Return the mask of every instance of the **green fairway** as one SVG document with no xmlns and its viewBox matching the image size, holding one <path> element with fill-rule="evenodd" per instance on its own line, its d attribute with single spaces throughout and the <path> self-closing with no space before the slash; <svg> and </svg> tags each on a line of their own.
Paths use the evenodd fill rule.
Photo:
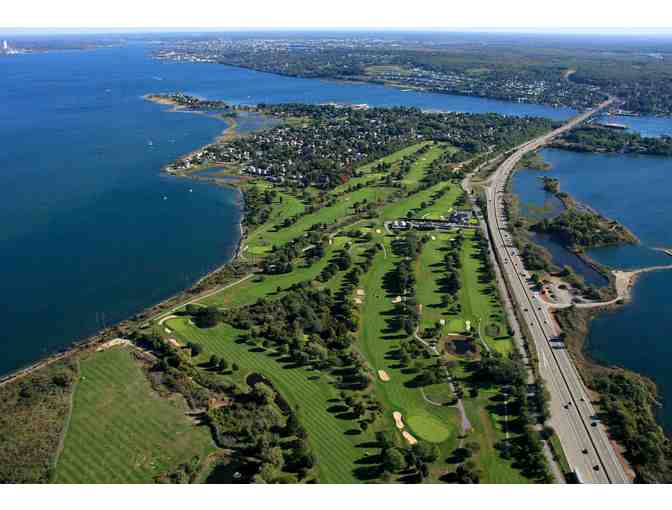
<svg viewBox="0 0 672 510">
<path fill-rule="evenodd" d="M 446 427 L 443 423 L 427 415 L 411 415 L 406 418 L 406 421 L 412 432 L 417 437 L 430 442 L 441 443 L 449 438 L 452 432 L 451 428 Z"/>
<path fill-rule="evenodd" d="M 461 308 L 460 318 L 471 321 L 471 326 L 480 337 L 493 349 L 504 354 L 510 352 L 512 348 L 512 339 L 506 333 L 506 320 L 495 285 L 482 283 L 480 279 L 482 262 L 478 259 L 477 254 L 478 247 L 477 243 L 473 238 L 473 232 L 469 232 L 465 237 L 462 249 L 462 266 L 460 274 L 461 286 L 459 293 Z"/>
<path fill-rule="evenodd" d="M 343 247 L 347 239 L 343 237 L 335 237 L 330 245 L 326 245 L 325 256 L 308 267 L 302 267 L 302 262 L 290 273 L 274 275 L 260 275 L 252 278 L 238 285 L 212 295 L 202 300 L 201 304 L 225 307 L 234 307 L 248 305 L 265 296 L 276 296 L 278 287 L 284 290 L 299 282 L 314 280 L 325 267 L 336 250 Z"/>
<path fill-rule="evenodd" d="M 401 413 L 408 432 L 416 438 L 437 444 L 443 458 L 450 458 L 459 443 L 460 419 L 453 392 L 447 382 L 422 386 L 418 376 L 434 359 L 421 341 L 404 331 L 397 320 L 391 283 L 400 259 L 391 246 L 395 237 L 385 233 L 381 222 L 408 216 L 439 218 L 450 213 L 462 197 L 462 190 L 456 182 L 444 181 L 407 196 L 399 197 L 395 187 L 381 187 L 375 162 L 358 169 L 359 176 L 328 192 L 313 188 L 304 189 L 301 199 L 308 203 L 308 196 L 337 198 L 335 203 L 299 217 L 295 223 L 283 228 L 276 228 L 287 218 L 302 212 L 304 205 L 295 194 L 282 194 L 290 212 L 275 211 L 270 222 L 251 233 L 248 240 L 247 256 L 263 256 L 269 249 L 305 235 L 312 225 L 341 223 L 347 225 L 325 237 L 325 255 L 305 268 L 303 257 L 296 258 L 292 272 L 284 274 L 258 274 L 240 284 L 201 300 L 202 304 L 233 308 L 249 305 L 261 298 L 278 299 L 294 284 L 310 281 L 312 288 L 327 288 L 336 296 L 343 289 L 352 295 L 358 315 L 358 341 L 351 347 L 364 357 L 372 377 L 372 390 L 384 413 L 363 434 L 358 428 L 358 422 L 343 412 L 343 398 L 337 386 L 337 371 L 318 371 L 285 362 L 278 351 L 244 343 L 239 339 L 244 332 L 224 323 L 205 330 L 197 327 L 186 318 L 171 319 L 166 323 L 179 341 L 200 343 L 204 349 L 197 362 L 204 361 L 214 354 L 241 367 L 235 376 L 239 385 L 252 370 L 266 376 L 294 409 L 308 432 L 308 440 L 317 459 L 319 481 L 327 483 L 351 483 L 378 477 L 368 456 L 376 452 L 373 433 L 384 430 L 391 432 L 398 446 L 409 445 L 393 422 L 393 412 Z M 448 243 L 459 234 L 454 232 L 427 232 L 428 242 L 423 246 L 416 264 L 416 296 L 420 309 L 420 327 L 427 328 L 445 319 L 444 332 L 463 332 L 467 324 L 493 348 L 506 353 L 511 347 L 498 297 L 491 284 L 481 282 L 482 264 L 477 257 L 478 244 L 467 230 L 460 254 L 461 267 L 458 272 L 461 287 L 455 299 L 460 309 L 455 313 L 442 304 L 443 256 Z M 518 473 L 499 457 L 493 445 L 500 439 L 500 427 L 486 409 L 489 404 L 483 393 L 464 403 L 475 428 L 474 435 L 483 447 L 476 459 L 479 467 L 492 466 L 495 474 L 490 478 L 517 481 Z M 331 272 L 327 281 L 317 280 L 323 269 L 344 249 L 356 264 L 364 251 L 375 245 L 382 246 L 359 281 L 357 293 L 344 284 L 347 271 Z M 400 185 L 406 190 L 421 186 L 427 167 L 449 149 L 433 143 L 427 152 L 417 156 Z M 353 203 L 384 201 L 375 219 L 369 219 L 354 210 Z M 404 156 L 414 155 L 419 148 L 431 142 L 423 142 L 383 158 L 395 168 Z M 419 350 L 410 361 L 400 362 L 400 345 L 408 341 Z M 445 471 L 447 463 L 439 462 L 431 468 L 429 480 L 436 481 Z M 383 381 L 378 371 L 385 371 L 389 380 Z"/>
<path fill-rule="evenodd" d="M 422 307 L 420 323 L 422 329 L 434 326 L 441 320 L 446 320 L 447 328 L 451 326 L 447 307 L 441 304 L 441 293 L 440 278 L 445 274 L 443 263 L 444 248 L 456 235 L 452 233 L 430 233 L 430 239 L 423 247 L 415 266 L 416 280 L 422 283 L 416 286 L 416 300 Z"/>
<path fill-rule="evenodd" d="M 405 416 L 414 416 L 418 423 L 423 420 L 441 424 L 446 432 L 442 442 L 450 443 L 449 450 L 453 448 L 457 441 L 458 429 L 457 411 L 453 407 L 435 406 L 430 404 L 424 399 L 420 389 L 411 383 L 416 375 L 401 367 L 394 353 L 399 347 L 400 339 L 407 337 L 404 333 L 390 327 L 390 321 L 393 311 L 392 297 L 383 286 L 385 274 L 393 271 L 396 258 L 391 255 L 392 251 L 387 238 L 386 242 L 387 257 L 381 251 L 376 255 L 372 268 L 364 277 L 362 282 L 366 296 L 360 315 L 363 319 L 360 328 L 361 350 L 375 370 L 385 370 L 391 378 L 386 383 L 376 379 L 376 395 L 387 411 L 389 425 L 393 427 L 392 411 L 399 411 Z"/>
<path fill-rule="evenodd" d="M 505 438 L 503 427 L 505 420 L 504 416 L 498 416 L 487 410 L 493 405 L 493 399 L 497 394 L 497 390 L 480 388 L 477 398 L 465 398 L 464 404 L 467 415 L 472 425 L 473 429 L 467 440 L 479 443 L 479 450 L 474 459 L 480 469 L 482 483 L 533 483 L 530 479 L 522 475 L 519 470 L 513 467 L 513 461 L 504 459 L 495 447 L 497 443 Z"/>
<path fill-rule="evenodd" d="M 420 155 L 417 161 L 412 166 L 410 170 L 402 181 L 405 185 L 412 186 L 416 186 L 424 176 L 425 172 L 431 163 L 447 151 L 439 144 L 432 144 L 428 151 Z"/>
<path fill-rule="evenodd" d="M 256 348 L 236 341 L 240 332 L 225 324 L 209 329 L 200 329 L 192 325 L 184 318 L 169 320 L 168 325 L 182 341 L 192 340 L 203 345 L 206 352 L 202 355 L 205 360 L 212 354 L 223 357 L 232 363 L 237 363 L 243 371 L 248 370 L 258 372 L 272 380 L 278 390 L 294 409 L 298 409 L 300 419 L 308 431 L 308 438 L 318 460 L 320 480 L 325 483 L 358 483 L 355 473 L 356 461 L 365 457 L 366 449 L 358 446 L 372 440 L 372 434 L 350 434 L 357 422 L 342 417 L 339 412 L 333 410 L 339 401 L 339 392 L 326 374 L 301 368 L 293 368 L 277 361 L 278 356 L 272 352 L 261 352 Z"/>
<path fill-rule="evenodd" d="M 438 191 L 453 185 L 445 182 L 441 182 L 431 187 L 413 194 L 404 199 L 395 201 L 387 205 L 381 209 L 380 217 L 382 221 L 389 221 L 409 217 L 421 217 L 423 209 L 422 204 L 429 203 Z M 452 204 L 445 202 L 446 210 L 450 209 Z M 436 205 L 437 209 L 443 205 Z M 442 200 L 438 201 L 443 204 Z"/>
<path fill-rule="evenodd" d="M 373 162 L 358 168 L 357 172 L 361 176 L 352 178 L 346 183 L 334 188 L 330 193 L 337 194 L 343 193 L 348 187 L 353 185 L 372 181 L 372 176 L 380 177 L 385 173 L 376 172 L 374 167 L 380 163 L 388 163 L 394 166 L 400 162 L 404 157 L 412 155 L 419 149 L 433 143 L 429 141 L 425 141 L 407 147 L 393 153 L 388 156 L 379 159 Z"/>
<path fill-rule="evenodd" d="M 204 456 L 215 448 L 207 427 L 198 427 L 186 414 L 188 410 L 182 397 L 167 399 L 159 397 L 152 389 L 144 373 L 127 348 L 117 347 L 93 355 L 81 361 L 81 376 L 75 393 L 72 417 L 65 441 L 64 449 L 59 459 L 56 470 L 56 483 L 151 483 L 154 477 L 189 460 L 195 455 Z"/>
<path fill-rule="evenodd" d="M 296 223 L 284 228 L 276 228 L 280 222 L 273 221 L 273 227 L 266 230 L 261 234 L 255 235 L 246 243 L 250 254 L 260 255 L 268 252 L 274 246 L 281 246 L 291 240 L 302 236 L 314 225 L 320 223 L 329 225 L 354 214 L 353 203 L 365 200 L 372 202 L 383 199 L 388 196 L 390 192 L 389 188 L 365 187 L 364 188 L 342 195 L 334 205 L 322 208 L 313 213 L 300 217 Z"/>
</svg>

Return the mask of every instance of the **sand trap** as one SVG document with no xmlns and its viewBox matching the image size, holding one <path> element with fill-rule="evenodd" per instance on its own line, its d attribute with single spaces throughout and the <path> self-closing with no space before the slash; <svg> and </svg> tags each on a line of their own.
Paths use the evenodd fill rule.
<svg viewBox="0 0 672 510">
<path fill-rule="evenodd" d="M 376 233 L 378 234 L 382 234 L 382 230 L 380 229 L 376 229 Z"/>
<path fill-rule="evenodd" d="M 115 339 L 110 340 L 102 344 L 95 350 L 100 351 L 101 351 L 120 345 L 125 345 L 130 344 L 130 341 L 126 339 L 119 338 L 115 338 Z"/>
<path fill-rule="evenodd" d="M 418 442 L 416 438 L 415 438 L 407 431 L 403 431 L 402 434 L 403 436 L 410 445 L 414 445 Z"/>
<path fill-rule="evenodd" d="M 357 297 L 354 300 L 355 304 L 359 305 L 363 304 L 363 300 Z"/>
<path fill-rule="evenodd" d="M 394 412 L 393 413 L 393 417 L 395 421 L 395 423 L 398 429 L 401 430 L 404 428 L 403 418 L 401 413 L 397 411 L 396 411 Z"/>
<path fill-rule="evenodd" d="M 441 326 L 445 326 L 446 323 L 445 319 L 440 319 L 440 321 L 439 322 Z"/>
<path fill-rule="evenodd" d="M 167 333 L 171 333 L 172 332 L 168 327 L 164 327 L 164 331 Z"/>
<path fill-rule="evenodd" d="M 356 293 L 359 296 L 363 296 L 365 295 L 365 291 L 362 289 L 358 289 L 357 288 Z"/>
<path fill-rule="evenodd" d="M 402 300 L 401 296 L 399 296 L 395 297 L 392 301 L 392 303 L 400 303 Z"/>
<path fill-rule="evenodd" d="M 170 338 L 166 340 L 168 344 L 175 348 L 181 348 L 181 344 L 176 340 L 174 338 Z"/>
<path fill-rule="evenodd" d="M 390 379 L 389 375 L 388 374 L 385 370 L 378 370 L 378 375 L 380 379 L 381 380 L 385 382 L 389 381 Z"/>
<path fill-rule="evenodd" d="M 467 320 L 466 322 L 465 320 L 465 328 L 467 332 L 469 332 L 471 328 L 471 321 Z"/>
<path fill-rule="evenodd" d="M 436 240 L 436 236 L 433 236 L 432 234 L 431 239 L 432 240 Z"/>
<path fill-rule="evenodd" d="M 175 315 L 167 315 L 159 320 L 158 324 L 162 326 L 165 321 L 175 318 L 179 317 Z"/>
<path fill-rule="evenodd" d="M 422 304 L 418 304 L 417 307 L 418 312 L 421 313 L 422 313 L 423 306 Z"/>
</svg>

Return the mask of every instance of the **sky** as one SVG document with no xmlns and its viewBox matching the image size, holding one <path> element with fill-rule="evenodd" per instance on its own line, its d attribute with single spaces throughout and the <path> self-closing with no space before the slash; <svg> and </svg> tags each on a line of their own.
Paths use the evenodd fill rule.
<svg viewBox="0 0 672 510">
<path fill-rule="evenodd" d="M 31 28 L 74 29 L 86 27 L 95 28 L 180 28 L 339 28 L 370 29 L 393 28 L 438 29 L 516 29 L 526 31 L 533 27 L 538 31 L 567 31 L 571 29 L 594 32 L 628 33 L 632 28 L 665 29 L 669 33 L 672 22 L 672 7 L 664 0 L 563 0 L 552 2 L 537 0 L 244 0 L 15 0 L 4 0 L 0 16 L 0 28 Z"/>
</svg>

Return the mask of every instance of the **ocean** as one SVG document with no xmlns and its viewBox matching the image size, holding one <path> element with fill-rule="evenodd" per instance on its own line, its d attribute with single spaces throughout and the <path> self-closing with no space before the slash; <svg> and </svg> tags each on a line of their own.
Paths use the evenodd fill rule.
<svg viewBox="0 0 672 510">
<path fill-rule="evenodd" d="M 231 258 L 239 238 L 240 198 L 236 190 L 165 176 L 159 170 L 175 158 L 213 140 L 226 126 L 222 121 L 201 114 L 168 112 L 169 108 L 142 100 L 143 94 L 179 91 L 238 104 L 255 104 L 259 102 L 368 103 L 373 106 L 408 105 L 426 109 L 548 116 L 559 120 L 573 115 L 572 110 L 457 96 L 402 91 L 386 87 L 283 77 L 220 65 L 158 61 L 150 58 L 151 46 L 135 42 L 125 47 L 17 55 L 0 59 L 0 104 L 0 245 L 2 293 L 0 301 L 5 326 L 0 337 L 0 375 L 22 367 L 172 295 Z"/>
</svg>

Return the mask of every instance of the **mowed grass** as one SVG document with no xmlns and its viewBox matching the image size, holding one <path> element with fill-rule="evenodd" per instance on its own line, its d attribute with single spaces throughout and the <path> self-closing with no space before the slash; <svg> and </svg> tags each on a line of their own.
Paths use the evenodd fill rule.
<svg viewBox="0 0 672 510">
<path fill-rule="evenodd" d="M 261 235 L 256 236 L 247 243 L 249 252 L 253 254 L 264 254 L 271 250 L 273 246 L 282 246 L 291 240 L 304 235 L 314 225 L 320 223 L 329 225 L 354 214 L 352 205 L 356 202 L 361 202 L 365 199 L 369 202 L 375 202 L 386 198 L 391 192 L 389 188 L 369 187 L 364 188 L 342 195 L 334 205 L 322 208 L 315 212 L 301 217 L 293 224 L 285 228 L 274 228 L 281 222 L 274 222 L 274 227 L 267 230 Z"/>
<path fill-rule="evenodd" d="M 445 182 L 441 182 L 431 187 L 413 194 L 401 200 L 395 201 L 385 206 L 381 210 L 380 217 L 382 221 L 390 221 L 402 218 L 422 216 L 423 207 L 421 207 L 423 202 L 427 203 L 431 201 L 436 192 L 448 187 L 454 188 L 455 185 Z M 446 205 L 447 210 L 451 207 Z"/>
<path fill-rule="evenodd" d="M 402 181 L 406 186 L 416 186 L 424 176 L 427 169 L 430 165 L 434 161 L 447 151 L 443 146 L 435 143 L 433 143 L 426 153 L 420 155 L 417 161 L 413 165 Z"/>
<path fill-rule="evenodd" d="M 442 319 L 446 320 L 446 326 L 450 327 L 449 321 L 455 318 L 448 315 L 448 308 L 441 305 L 441 293 L 440 279 L 445 275 L 445 271 L 443 262 L 444 250 L 455 237 L 455 233 L 439 233 L 431 232 L 430 239 L 423 247 L 415 264 L 415 271 L 416 281 L 420 283 L 416 284 L 416 295 L 417 303 L 422 305 L 422 311 L 420 317 L 420 325 L 422 329 L 430 328 L 435 325 Z"/>
<path fill-rule="evenodd" d="M 198 329 L 183 318 L 169 320 L 168 325 L 183 343 L 189 340 L 203 344 L 205 351 L 202 356 L 205 361 L 213 353 L 239 365 L 240 369 L 258 372 L 272 380 L 277 389 L 294 409 L 298 409 L 299 419 L 308 431 L 308 439 L 317 458 L 320 481 L 324 483 L 358 483 L 355 473 L 357 466 L 356 462 L 364 458 L 367 449 L 357 446 L 373 440 L 372 433 L 352 435 L 347 433 L 356 427 L 356 422 L 338 416 L 338 413 L 328 411 L 339 403 L 339 391 L 332 383 L 328 375 L 318 371 L 290 367 L 279 362 L 276 354 L 271 351 L 260 352 L 258 349 L 236 341 L 241 332 L 226 324 L 222 324 L 210 329 Z"/>
<path fill-rule="evenodd" d="M 506 320 L 496 287 L 492 284 L 486 284 L 481 281 L 482 262 L 478 257 L 478 245 L 472 231 L 465 231 L 465 239 L 462 246 L 461 258 L 462 264 L 460 272 L 461 287 L 459 293 L 461 308 L 460 319 L 469 320 L 472 326 L 489 347 L 503 354 L 509 353 L 512 348 L 512 339 L 507 334 Z"/>
<path fill-rule="evenodd" d="M 336 251 L 346 243 L 347 238 L 337 236 L 332 239 L 332 244 L 326 246 L 325 255 L 319 260 L 307 267 L 301 267 L 302 261 L 296 264 L 295 270 L 290 273 L 274 275 L 258 275 L 242 283 L 212 295 L 200 301 L 201 304 L 222 307 L 237 307 L 249 305 L 264 297 L 279 297 L 277 291 L 278 287 L 283 291 L 297 283 L 314 280 L 326 266 Z"/>
<path fill-rule="evenodd" d="M 441 422 L 432 417 L 425 414 L 426 415 L 412 415 L 407 417 L 406 421 L 408 426 L 416 436 L 427 441 L 435 443 L 441 443 L 449 438 L 453 427 L 448 427 Z"/>
<path fill-rule="evenodd" d="M 273 204 L 272 211 L 270 215 L 272 219 L 248 233 L 246 243 L 250 254 L 255 255 L 261 254 L 270 248 L 265 241 L 265 236 L 272 230 L 283 223 L 286 219 L 301 213 L 305 210 L 305 206 L 303 202 L 293 195 L 276 190 L 277 194 L 277 198 Z M 253 185 L 264 189 L 270 187 L 267 183 L 261 182 L 257 182 Z"/>
<path fill-rule="evenodd" d="M 355 184 L 364 183 L 372 182 L 371 176 L 383 176 L 385 173 L 375 172 L 375 166 L 381 163 L 387 163 L 393 166 L 401 161 L 405 157 L 413 154 L 422 147 L 434 143 L 429 141 L 423 141 L 400 150 L 393 153 L 388 156 L 381 158 L 373 162 L 358 168 L 357 172 L 361 176 L 352 178 L 346 183 L 338 186 L 331 191 L 332 194 L 341 194 L 351 186 Z"/>
<path fill-rule="evenodd" d="M 416 426 L 424 421 L 431 423 L 441 423 L 446 432 L 440 441 L 450 443 L 446 450 L 451 450 L 457 442 L 458 428 L 457 413 L 455 409 L 450 407 L 434 406 L 425 401 L 420 389 L 413 386 L 412 381 L 416 374 L 410 373 L 400 365 L 395 354 L 399 347 L 401 338 L 407 338 L 404 333 L 391 328 L 388 320 L 393 318 L 394 311 L 393 296 L 389 295 L 383 287 L 383 281 L 385 274 L 393 270 L 398 259 L 392 255 L 389 239 L 386 239 L 387 258 L 382 251 L 376 255 L 371 269 L 363 278 L 362 284 L 365 291 L 364 302 L 360 309 L 361 322 L 359 335 L 361 351 L 375 370 L 385 370 L 391 378 L 386 383 L 377 378 L 375 384 L 376 395 L 386 410 L 386 416 L 391 428 L 394 424 L 392 412 L 399 411 L 405 417 L 413 416 Z"/>
<path fill-rule="evenodd" d="M 76 389 L 71 422 L 65 440 L 64 448 L 57 465 L 55 482 L 60 483 L 149 483 L 156 476 L 189 460 L 195 455 L 204 456 L 215 448 L 209 431 L 205 426 L 198 427 L 186 415 L 187 407 L 182 398 L 164 399 L 155 394 L 137 361 L 133 359 L 128 348 L 116 347 L 93 355 L 81 361 L 81 377 Z"/>
<path fill-rule="evenodd" d="M 511 484 L 516 483 L 532 483 L 531 480 L 522 475 L 520 471 L 512 466 L 513 461 L 502 458 L 499 452 L 495 447 L 497 443 L 506 437 L 504 426 L 506 417 L 497 415 L 492 411 L 488 410 L 495 406 L 494 398 L 498 393 L 496 389 L 486 389 L 480 388 L 477 398 L 465 398 L 464 403 L 465 410 L 473 428 L 467 440 L 477 442 L 480 447 L 473 459 L 480 468 L 481 478 L 481 483 Z M 508 419 L 516 419 L 512 415 Z"/>
<path fill-rule="evenodd" d="M 491 285 L 481 281 L 483 262 L 477 257 L 478 247 L 473 231 L 464 231 L 464 238 L 460 255 L 461 261 L 459 276 L 461 286 L 457 296 L 460 307 L 459 313 L 452 313 L 448 307 L 441 306 L 441 291 L 439 281 L 445 274 L 443 266 L 443 256 L 447 247 L 456 234 L 435 233 L 429 234 L 435 237 L 424 245 L 415 267 L 417 281 L 422 283 L 417 286 L 417 302 L 422 305 L 422 310 L 420 323 L 422 328 L 432 327 L 441 319 L 446 320 L 445 331 L 451 333 L 463 333 L 469 320 L 471 332 L 483 338 L 489 347 L 503 354 L 510 352 L 512 345 L 511 339 L 507 334 L 507 322 L 496 289 Z"/>
</svg>

